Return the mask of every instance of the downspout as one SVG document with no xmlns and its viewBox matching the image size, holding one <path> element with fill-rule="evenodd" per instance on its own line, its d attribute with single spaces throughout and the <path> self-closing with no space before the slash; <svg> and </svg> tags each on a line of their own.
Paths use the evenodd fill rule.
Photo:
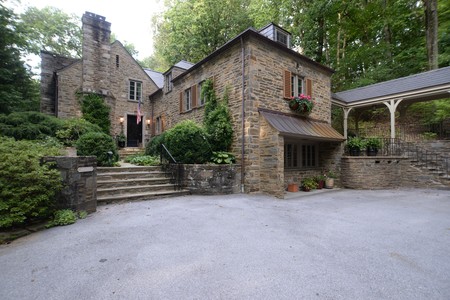
<svg viewBox="0 0 450 300">
<path fill-rule="evenodd" d="M 242 72 L 242 92 L 241 121 L 242 130 L 241 153 L 241 193 L 245 193 L 245 137 L 245 93 L 244 89 L 245 85 L 245 64 L 244 60 L 245 56 L 245 52 L 242 35 L 240 39 L 241 43 L 241 50 Z"/>
</svg>

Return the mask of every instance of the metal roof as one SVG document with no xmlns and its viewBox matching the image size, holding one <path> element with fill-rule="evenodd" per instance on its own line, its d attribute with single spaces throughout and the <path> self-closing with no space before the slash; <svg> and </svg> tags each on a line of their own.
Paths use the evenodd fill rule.
<svg viewBox="0 0 450 300">
<path fill-rule="evenodd" d="M 180 61 L 174 65 L 176 67 L 187 70 L 191 68 L 194 64 L 190 62 L 183 60 Z"/>
<path fill-rule="evenodd" d="M 327 123 L 293 115 L 263 109 L 259 109 L 259 111 L 264 118 L 282 135 L 315 140 L 338 141 L 342 141 L 346 139 Z"/>
<path fill-rule="evenodd" d="M 147 74 L 153 81 L 157 86 L 159 89 L 163 88 L 164 84 L 164 78 L 163 74 L 156 71 L 150 69 L 144 68 L 144 70 Z"/>
<path fill-rule="evenodd" d="M 347 104 L 355 104 L 358 102 L 367 101 L 373 99 L 400 96 L 403 94 L 410 94 L 414 92 L 419 92 L 442 86 L 450 85 L 450 66 L 438 69 L 429 71 L 413 75 L 392 80 L 354 89 L 340 92 L 333 94 L 333 98 L 341 101 Z"/>
</svg>

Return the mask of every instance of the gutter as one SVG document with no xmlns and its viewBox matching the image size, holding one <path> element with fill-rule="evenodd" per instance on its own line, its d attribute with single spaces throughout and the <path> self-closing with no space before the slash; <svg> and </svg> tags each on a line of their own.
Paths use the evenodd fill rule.
<svg viewBox="0 0 450 300">
<path fill-rule="evenodd" d="M 245 84 L 245 50 L 242 36 L 240 37 L 241 49 L 242 72 L 242 95 L 241 116 L 242 114 L 241 121 L 242 131 L 241 152 L 241 193 L 245 193 L 245 137 L 245 90 L 244 92 Z"/>
</svg>

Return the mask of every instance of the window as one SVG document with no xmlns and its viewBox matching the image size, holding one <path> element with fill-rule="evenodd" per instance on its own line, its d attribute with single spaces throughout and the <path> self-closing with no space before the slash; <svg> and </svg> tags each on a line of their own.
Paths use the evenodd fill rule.
<svg viewBox="0 0 450 300">
<path fill-rule="evenodd" d="M 318 148 L 316 144 L 310 143 L 312 144 L 300 143 L 291 143 L 287 142 L 284 147 L 284 164 L 285 168 L 314 168 L 318 167 Z"/>
<path fill-rule="evenodd" d="M 142 97 L 142 82 L 141 82 L 130 80 L 129 83 L 129 99 L 131 100 L 140 101 Z"/>
<path fill-rule="evenodd" d="M 286 46 L 287 47 L 289 47 L 289 38 L 287 34 L 279 30 L 275 30 L 275 35 L 276 41 Z"/>
<path fill-rule="evenodd" d="M 202 87 L 205 81 L 203 81 L 198 84 L 198 92 L 197 90 L 198 96 L 199 98 L 197 102 L 199 106 L 201 106 L 205 105 L 206 100 L 204 95 L 202 95 Z"/>
<path fill-rule="evenodd" d="M 116 55 L 116 67 L 119 68 L 119 55 Z"/>
<path fill-rule="evenodd" d="M 155 130 L 156 134 L 160 134 L 162 132 L 161 128 L 162 130 L 161 123 L 161 117 L 157 117 L 156 119 L 155 126 L 156 126 Z"/>
<path fill-rule="evenodd" d="M 185 91 L 185 111 L 188 111 L 192 109 L 192 97 L 191 88 L 190 88 L 186 90 Z"/>
<path fill-rule="evenodd" d="M 172 72 L 168 73 L 165 77 L 165 87 L 166 93 L 172 91 L 173 86 L 172 79 Z"/>
<path fill-rule="evenodd" d="M 303 86 L 303 78 L 293 74 L 291 76 L 291 96 L 297 96 L 304 93 Z"/>
</svg>

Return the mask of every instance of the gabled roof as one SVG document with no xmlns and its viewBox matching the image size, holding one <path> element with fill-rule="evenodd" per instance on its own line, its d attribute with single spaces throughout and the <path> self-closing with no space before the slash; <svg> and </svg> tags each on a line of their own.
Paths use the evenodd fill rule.
<svg viewBox="0 0 450 300">
<path fill-rule="evenodd" d="M 194 64 L 190 62 L 183 60 L 180 61 L 173 66 L 186 70 L 190 69 Z"/>
<path fill-rule="evenodd" d="M 409 76 L 354 89 L 335 93 L 332 96 L 333 99 L 338 100 L 347 104 L 356 104 L 360 102 L 382 99 L 388 97 L 400 97 L 410 95 L 415 92 L 418 93 L 424 90 L 440 89 L 440 86 L 450 90 L 450 66 L 438 69 L 429 71 Z"/>
<path fill-rule="evenodd" d="M 144 68 L 144 70 L 147 74 L 157 86 L 159 88 L 157 89 L 162 89 L 164 85 L 164 77 L 162 73 L 146 68 Z"/>
<path fill-rule="evenodd" d="M 281 44 L 266 37 L 261 34 L 256 30 L 254 28 L 250 27 L 226 43 L 218 49 L 194 65 L 182 74 L 176 77 L 173 81 L 176 81 L 182 78 L 190 72 L 198 68 L 205 63 L 230 48 L 234 45 L 238 43 L 243 39 L 250 37 L 255 37 L 261 41 L 269 44 L 281 51 L 288 53 L 304 61 L 313 65 L 319 69 L 331 75 L 334 71 L 334 70 L 311 59 Z"/>
</svg>

